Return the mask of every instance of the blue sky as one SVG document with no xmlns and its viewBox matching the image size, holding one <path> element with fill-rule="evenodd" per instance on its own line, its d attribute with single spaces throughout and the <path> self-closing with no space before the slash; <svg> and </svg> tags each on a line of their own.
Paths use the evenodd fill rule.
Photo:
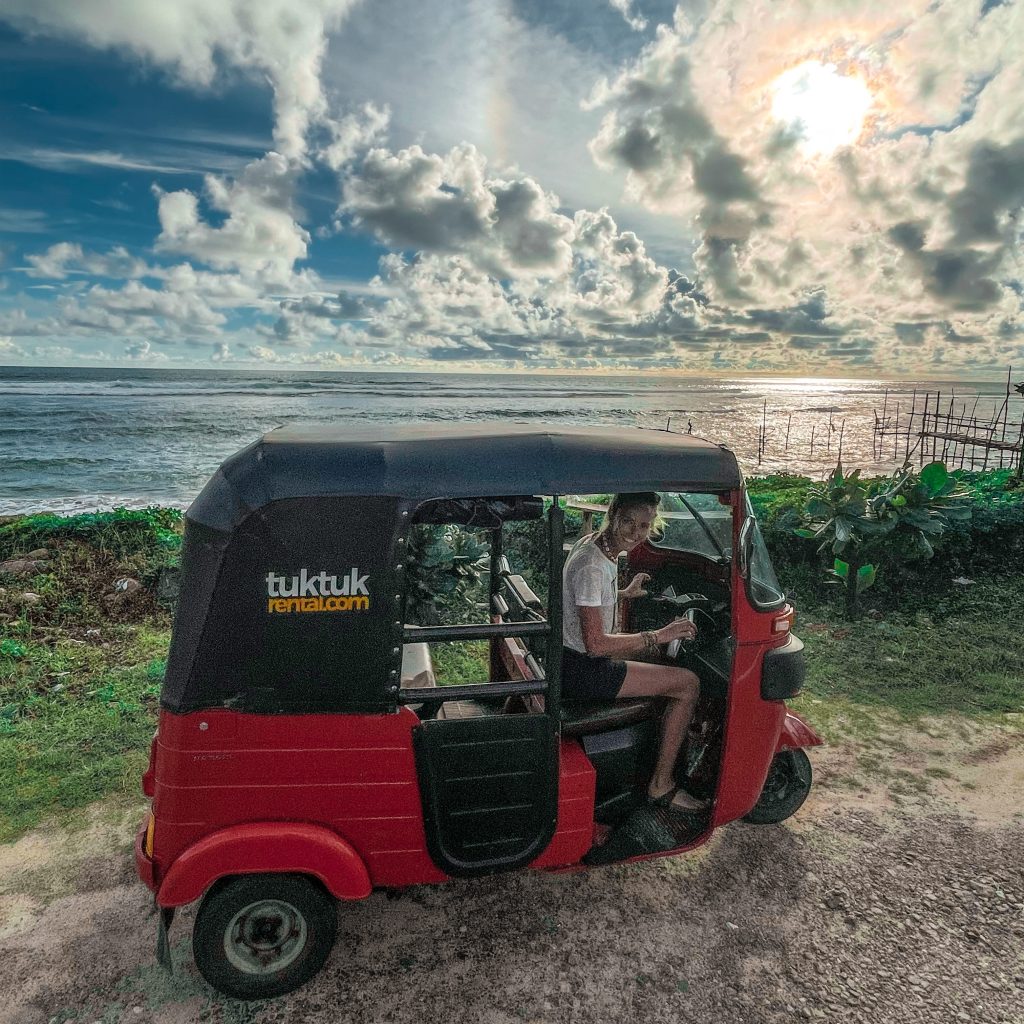
<svg viewBox="0 0 1024 1024">
<path fill-rule="evenodd" d="M 0 7 L 0 114 L 5 142 L 0 159 L 0 363 L 36 365 L 266 366 L 303 368 L 572 369 L 988 376 L 1024 359 L 1022 208 L 1024 204 L 1024 3 L 948 0 L 793 2 L 726 0 L 675 5 L 657 0 L 377 0 L 178 0 L 5 0 Z"/>
</svg>

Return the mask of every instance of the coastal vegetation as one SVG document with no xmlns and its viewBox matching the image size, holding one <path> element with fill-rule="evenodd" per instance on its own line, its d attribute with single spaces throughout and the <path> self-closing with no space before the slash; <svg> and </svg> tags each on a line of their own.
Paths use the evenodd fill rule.
<svg viewBox="0 0 1024 1024">
<path fill-rule="evenodd" d="M 170 634 L 182 524 L 180 511 L 155 507 L 72 516 L 32 515 L 0 521 L 0 600 L 0 841 L 9 841 L 50 816 L 67 814 L 103 796 L 135 802 L 154 726 Z M 804 477 L 778 476 L 749 480 L 750 494 L 780 578 L 800 611 L 796 629 L 810 653 L 807 686 L 795 705 L 832 739 L 860 736 L 868 746 L 877 741 L 881 721 L 941 716 L 955 722 L 1022 714 L 1020 621 L 1024 621 L 1024 492 L 1007 469 L 986 473 L 956 473 L 955 492 L 972 514 L 950 519 L 929 561 L 892 561 L 862 598 L 861 618 L 849 622 L 825 571 L 833 565 L 833 551 L 819 552 L 820 539 L 800 537 L 809 501 L 823 485 Z M 432 534 L 416 541 L 451 585 L 444 597 L 453 607 L 465 607 L 466 589 L 478 584 L 482 551 L 466 540 Z M 438 645 L 436 667 L 443 683 L 485 679 L 486 651 L 480 644 Z M 539 533 L 528 522 L 515 529 L 506 550 L 512 563 L 543 596 L 542 575 L 530 569 L 545 556 Z M 445 612 L 423 591 L 414 594 L 419 619 L 438 621 Z M 570 531 L 580 523 L 570 514 Z"/>
</svg>

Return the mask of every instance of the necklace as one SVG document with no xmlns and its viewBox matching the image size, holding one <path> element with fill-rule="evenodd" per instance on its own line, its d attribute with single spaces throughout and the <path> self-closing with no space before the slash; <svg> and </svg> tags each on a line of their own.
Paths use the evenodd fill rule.
<svg viewBox="0 0 1024 1024">
<path fill-rule="evenodd" d="M 605 555 L 612 561 L 617 561 L 617 552 L 613 552 L 609 544 L 606 534 L 603 532 L 598 535 L 598 542 L 599 546 Z"/>
</svg>

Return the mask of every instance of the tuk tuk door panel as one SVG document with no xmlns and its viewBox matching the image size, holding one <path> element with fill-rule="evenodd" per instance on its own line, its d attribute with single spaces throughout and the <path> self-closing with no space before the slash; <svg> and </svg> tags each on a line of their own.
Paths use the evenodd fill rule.
<svg viewBox="0 0 1024 1024">
<path fill-rule="evenodd" d="M 523 867 L 538 857 L 553 839 L 558 817 L 558 735 L 555 720 L 548 714 L 494 715 L 458 720 L 427 720 L 412 733 L 428 849 L 436 866 L 448 875 L 464 877 Z"/>
</svg>

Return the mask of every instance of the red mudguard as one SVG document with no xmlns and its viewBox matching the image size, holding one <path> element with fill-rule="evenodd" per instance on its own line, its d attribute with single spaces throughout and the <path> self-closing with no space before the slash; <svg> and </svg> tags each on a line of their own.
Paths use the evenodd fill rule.
<svg viewBox="0 0 1024 1024">
<path fill-rule="evenodd" d="M 175 907 L 194 901 L 217 879 L 229 875 L 260 873 L 300 873 L 315 876 L 336 898 L 349 900 L 366 898 L 372 890 L 365 864 L 351 845 L 326 828 L 303 823 L 281 822 L 259 822 L 228 827 L 205 837 L 187 849 L 173 862 L 159 888 L 157 902 L 160 907 Z"/>
<path fill-rule="evenodd" d="M 823 741 L 805 721 L 796 713 L 787 709 L 785 717 L 776 746 L 776 753 L 786 750 L 798 749 L 822 745 Z"/>
</svg>

